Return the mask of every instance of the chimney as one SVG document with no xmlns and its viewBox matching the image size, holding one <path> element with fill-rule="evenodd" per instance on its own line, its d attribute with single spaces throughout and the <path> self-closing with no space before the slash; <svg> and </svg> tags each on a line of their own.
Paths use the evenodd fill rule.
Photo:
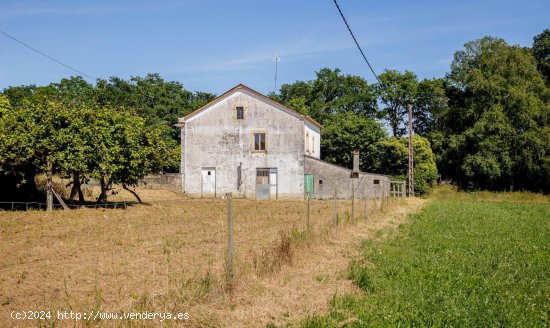
<svg viewBox="0 0 550 328">
<path fill-rule="evenodd" d="M 358 178 L 359 176 L 359 151 L 357 148 L 355 151 L 354 149 L 352 153 L 353 157 L 353 169 L 350 177 L 353 178 Z"/>
</svg>

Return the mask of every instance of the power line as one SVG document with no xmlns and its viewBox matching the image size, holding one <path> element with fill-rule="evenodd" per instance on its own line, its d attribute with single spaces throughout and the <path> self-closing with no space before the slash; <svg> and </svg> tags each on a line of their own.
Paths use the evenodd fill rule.
<svg viewBox="0 0 550 328">
<path fill-rule="evenodd" d="M 343 13 L 338 4 L 337 0 L 333 0 L 348 30 L 352 37 L 362 56 L 365 61 L 370 69 L 372 73 L 381 86 L 385 86 L 383 84 L 378 77 L 373 68 L 366 57 L 356 38 L 353 33 Z"/>
<path fill-rule="evenodd" d="M 53 61 L 69 69 L 78 73 L 83 76 L 88 78 L 94 81 L 97 79 L 76 69 L 52 57 L 39 50 L 12 36 L 1 30 L 0 31 L 0 32 L 9 38 L 34 51 L 35 52 Z"/>
</svg>

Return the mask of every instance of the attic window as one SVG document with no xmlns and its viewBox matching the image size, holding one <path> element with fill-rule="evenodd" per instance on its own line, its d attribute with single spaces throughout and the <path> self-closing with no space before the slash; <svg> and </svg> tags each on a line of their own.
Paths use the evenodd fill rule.
<svg viewBox="0 0 550 328">
<path fill-rule="evenodd" d="M 244 119 L 244 107 L 236 107 L 236 111 L 237 119 L 241 119 L 240 120 Z"/>
</svg>

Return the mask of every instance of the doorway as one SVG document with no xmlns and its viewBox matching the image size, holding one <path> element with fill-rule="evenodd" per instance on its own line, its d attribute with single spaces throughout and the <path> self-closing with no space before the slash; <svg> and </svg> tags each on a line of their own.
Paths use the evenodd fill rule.
<svg viewBox="0 0 550 328">
<path fill-rule="evenodd" d="M 278 175 L 277 168 L 256 168 L 256 199 L 278 199 Z"/>
<path fill-rule="evenodd" d="M 201 197 L 208 196 L 212 196 L 216 197 L 216 168 L 214 167 L 203 167 L 202 170 L 201 193 Z"/>
<path fill-rule="evenodd" d="M 313 174 L 304 174 L 304 196 L 308 193 L 309 193 L 310 198 L 314 198 L 314 178 Z"/>
</svg>

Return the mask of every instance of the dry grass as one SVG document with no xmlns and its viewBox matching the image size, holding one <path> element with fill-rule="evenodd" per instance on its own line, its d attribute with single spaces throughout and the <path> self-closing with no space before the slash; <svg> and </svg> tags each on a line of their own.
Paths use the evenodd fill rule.
<svg viewBox="0 0 550 328">
<path fill-rule="evenodd" d="M 314 313 L 324 313 L 328 308 L 328 299 L 336 293 L 355 291 L 345 272 L 362 239 L 404 222 L 407 214 L 418 209 L 424 201 L 413 199 L 386 205 L 383 213 L 370 206 L 372 212 L 367 221 L 349 219 L 350 201 L 338 201 L 339 217 L 345 219 L 337 229 L 332 228 L 332 201 L 311 201 L 312 233 L 305 233 L 305 203 L 295 200 L 261 201 L 234 199 L 236 275 L 230 294 L 225 283 L 226 214 L 224 199 L 189 199 L 168 191 L 141 189 L 139 193 L 148 205 L 141 205 L 122 210 L 82 209 L 49 213 L 39 211 L 19 212 L 0 212 L 0 323 L 14 324 L 8 316 L 12 310 L 52 310 L 155 311 L 188 312 L 191 318 L 185 324 L 191 326 L 264 326 L 269 323 L 288 324 Z M 110 201 L 133 200 L 133 196 L 121 189 L 118 194 L 111 196 Z M 112 326 L 112 322 L 92 322 L 84 324 Z M 139 322 L 139 326 L 155 326 L 158 322 Z M 54 322 L 57 326 L 73 325 L 73 322 Z M 361 212 L 363 202 L 359 200 L 357 213 Z"/>
</svg>

